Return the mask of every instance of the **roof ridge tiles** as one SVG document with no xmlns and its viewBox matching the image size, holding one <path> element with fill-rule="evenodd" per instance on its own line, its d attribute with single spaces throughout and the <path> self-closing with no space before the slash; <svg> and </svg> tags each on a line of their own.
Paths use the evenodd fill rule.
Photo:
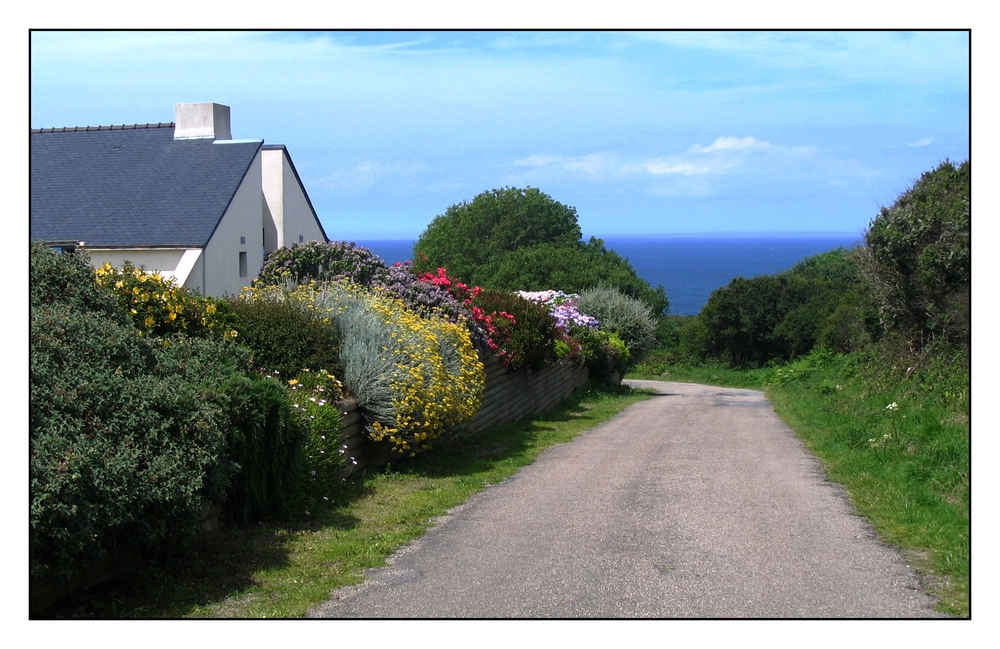
<svg viewBox="0 0 1000 649">
<path fill-rule="evenodd" d="M 61 127 L 30 129 L 30 133 L 43 133 L 66 132 L 126 130 L 141 129 L 164 128 L 172 128 L 176 126 L 173 121 L 168 123 L 158 123 L 110 125 L 93 126 Z"/>
</svg>

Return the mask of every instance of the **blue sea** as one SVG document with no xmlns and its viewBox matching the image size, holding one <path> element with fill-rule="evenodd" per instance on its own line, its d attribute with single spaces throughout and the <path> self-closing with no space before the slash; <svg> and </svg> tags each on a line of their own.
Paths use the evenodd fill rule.
<svg viewBox="0 0 1000 649">
<path fill-rule="evenodd" d="M 760 275 L 777 273 L 789 268 L 805 258 L 841 247 L 850 248 L 861 243 L 861 235 L 816 235 L 772 235 L 712 236 L 681 235 L 654 237 L 603 237 L 605 246 L 628 260 L 639 275 L 653 286 L 663 285 L 670 303 L 669 314 L 692 315 L 699 313 L 713 291 L 726 285 L 736 277 L 750 278 Z M 357 242 L 390 263 L 411 260 L 414 240 L 369 240 Z"/>
</svg>

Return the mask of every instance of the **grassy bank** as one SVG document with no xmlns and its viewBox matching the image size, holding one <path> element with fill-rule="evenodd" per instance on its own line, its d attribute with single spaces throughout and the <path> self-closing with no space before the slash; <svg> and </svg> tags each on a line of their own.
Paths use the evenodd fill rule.
<svg viewBox="0 0 1000 649">
<path fill-rule="evenodd" d="M 381 472 L 364 475 L 352 482 L 345 496 L 306 524 L 293 527 L 260 527 L 199 536 L 189 549 L 167 565 L 146 564 L 124 579 L 62 602 L 44 613 L 43 618 L 297 618 L 327 598 L 332 589 L 362 581 L 363 570 L 383 565 L 385 557 L 420 535 L 439 517 L 488 485 L 498 483 L 532 461 L 547 447 L 570 440 L 585 430 L 609 418 L 648 395 L 627 389 L 590 386 L 582 390 L 556 411 L 534 420 L 501 426 L 469 439 L 453 441 L 438 449 Z"/>
<path fill-rule="evenodd" d="M 886 542 L 900 548 L 923 577 L 928 591 L 940 599 L 940 610 L 959 617 L 969 616 L 970 548 L 970 518 L 969 387 L 968 360 L 959 354 L 944 355 L 920 367 L 894 366 L 890 360 L 878 355 L 831 355 L 818 352 L 780 367 L 743 371 L 716 366 L 701 367 L 669 366 L 653 355 L 629 377 L 764 389 L 781 417 L 823 463 L 828 478 L 845 486 L 858 512 L 868 519 Z"/>
</svg>

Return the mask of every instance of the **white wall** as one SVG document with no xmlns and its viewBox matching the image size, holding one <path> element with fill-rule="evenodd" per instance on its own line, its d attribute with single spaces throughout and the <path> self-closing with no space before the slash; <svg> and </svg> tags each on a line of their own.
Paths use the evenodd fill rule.
<svg viewBox="0 0 1000 649">
<path fill-rule="evenodd" d="M 266 203 L 266 213 L 269 213 L 275 227 L 273 245 L 269 236 L 265 242 L 268 254 L 278 248 L 308 241 L 327 241 L 306 196 L 305 191 L 298 180 L 284 148 L 262 149 L 263 163 L 263 174 L 262 185 Z"/>
<path fill-rule="evenodd" d="M 204 257 L 204 273 L 205 279 L 204 294 L 217 297 L 238 295 L 243 287 L 249 286 L 258 273 L 263 263 L 264 240 L 262 222 L 264 211 L 264 201 L 261 180 L 261 157 L 259 153 L 254 160 L 205 250 Z M 247 253 L 247 277 L 239 277 L 239 252 Z"/>
</svg>

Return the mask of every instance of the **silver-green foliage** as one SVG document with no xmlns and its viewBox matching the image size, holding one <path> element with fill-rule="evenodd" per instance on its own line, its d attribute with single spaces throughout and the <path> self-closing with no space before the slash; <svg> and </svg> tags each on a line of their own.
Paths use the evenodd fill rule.
<svg viewBox="0 0 1000 649">
<path fill-rule="evenodd" d="M 606 286 L 581 290 L 577 305 L 579 310 L 598 319 L 601 329 L 613 331 L 624 341 L 630 353 L 632 364 L 637 363 L 655 343 L 656 338 L 657 322 L 649 306 L 643 301 L 626 295 L 615 288 Z"/>
</svg>

